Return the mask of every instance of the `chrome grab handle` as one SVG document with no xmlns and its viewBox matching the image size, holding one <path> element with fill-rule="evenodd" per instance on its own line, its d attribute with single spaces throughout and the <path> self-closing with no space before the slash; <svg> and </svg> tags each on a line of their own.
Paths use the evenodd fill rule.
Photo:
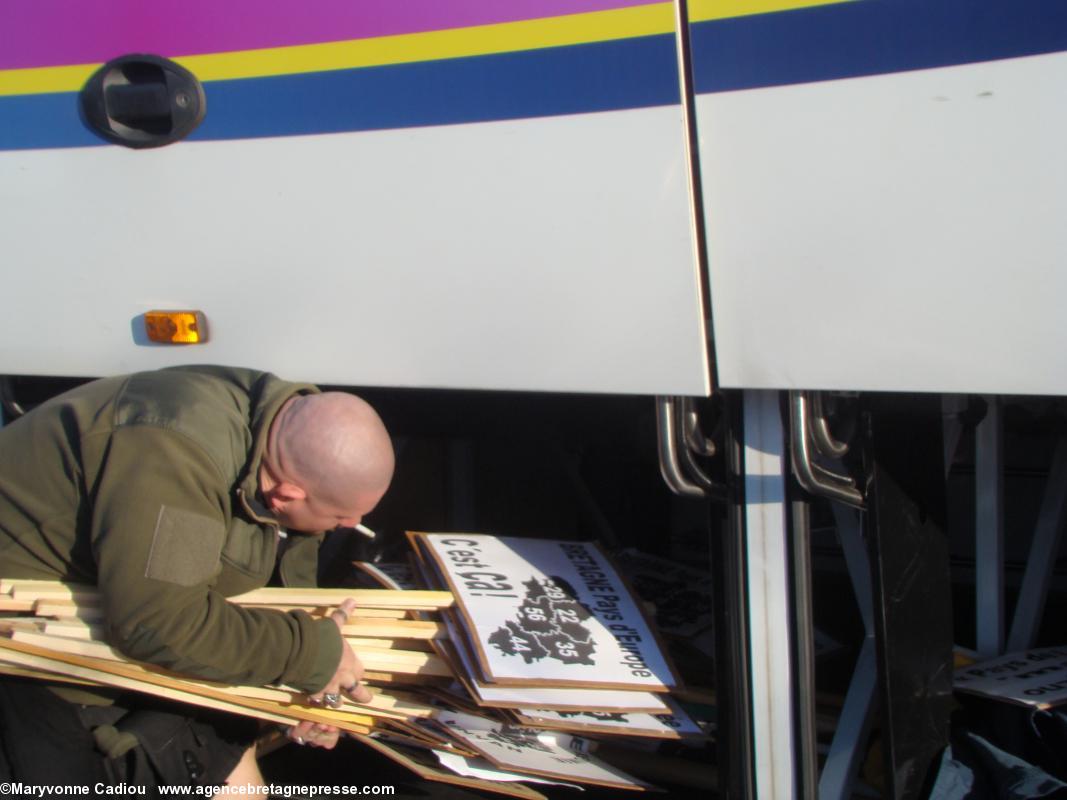
<svg viewBox="0 0 1067 800">
<path fill-rule="evenodd" d="M 700 433 L 697 421 L 697 416 L 690 399 L 661 396 L 656 398 L 657 446 L 661 474 L 671 491 L 681 496 L 696 498 L 717 497 L 725 496 L 725 490 L 716 484 L 699 466 L 693 456 L 694 451 L 704 455 L 709 455 L 714 452 L 714 445 Z"/>
<path fill-rule="evenodd" d="M 830 481 L 845 486 L 855 487 L 856 483 L 853 477 L 838 474 L 827 468 L 822 466 L 816 462 L 812 462 L 811 466 L 816 473 Z"/>
<path fill-rule="evenodd" d="M 849 449 L 847 442 L 840 442 L 833 438 L 826 419 L 823 406 L 823 396 L 821 392 L 815 392 L 812 401 L 811 427 L 813 441 L 818 451 L 825 456 L 831 458 L 841 458 L 846 455 Z M 849 483 L 855 483 L 850 478 Z"/>
<path fill-rule="evenodd" d="M 852 506 L 862 508 L 864 504 L 863 494 L 855 487 L 852 478 L 839 475 L 817 465 L 812 461 L 810 443 L 814 443 L 821 454 L 828 455 L 840 451 L 842 455 L 847 451 L 847 446 L 835 441 L 829 433 L 825 418 L 820 413 L 815 415 L 819 421 L 813 424 L 808 408 L 808 392 L 790 391 L 792 463 L 795 475 L 802 488 L 813 494 L 842 502 Z M 822 433 L 816 433 L 815 428 L 823 428 Z"/>
<path fill-rule="evenodd" d="M 706 489 L 688 480 L 682 471 L 676 444 L 675 401 L 674 397 L 656 397 L 657 445 L 661 475 L 672 492 L 681 496 L 701 498 L 706 496 Z"/>
<path fill-rule="evenodd" d="M 694 400 L 690 397 L 681 397 L 678 412 L 681 421 L 683 440 L 689 450 L 700 455 L 708 457 L 714 456 L 716 452 L 714 441 L 705 436 L 700 429 L 698 413 L 694 407 Z"/>
</svg>

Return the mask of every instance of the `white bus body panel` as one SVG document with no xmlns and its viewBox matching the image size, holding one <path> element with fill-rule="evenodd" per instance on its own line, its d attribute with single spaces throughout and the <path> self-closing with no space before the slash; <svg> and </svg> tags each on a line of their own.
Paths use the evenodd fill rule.
<svg viewBox="0 0 1067 800">
<path fill-rule="evenodd" d="M 723 387 L 1043 394 L 1067 394 L 1067 148 L 1067 54 L 1056 54 L 809 84 L 701 95 L 697 97 L 717 374 Z"/>
<path fill-rule="evenodd" d="M 266 365 L 288 379 L 337 384 L 478 389 L 702 395 L 709 391 L 704 322 L 693 238 L 680 106 L 559 117 L 345 134 L 183 143 L 150 152 L 104 147 L 0 152 L 0 238 L 4 241 L 7 306 L 0 338 L 0 362 L 5 373 L 93 376 L 184 363 Z M 202 346 L 149 346 L 135 330 L 138 316 L 153 308 L 202 310 L 210 325 L 210 342 Z"/>
</svg>

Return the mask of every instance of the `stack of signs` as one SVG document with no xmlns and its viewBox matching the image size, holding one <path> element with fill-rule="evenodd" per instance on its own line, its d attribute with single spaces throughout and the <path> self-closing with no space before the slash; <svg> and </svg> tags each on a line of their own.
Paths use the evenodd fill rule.
<svg viewBox="0 0 1067 800">
<path fill-rule="evenodd" d="M 594 543 L 502 537 L 472 534 L 414 534 L 410 535 L 430 581 L 452 588 L 461 633 L 451 641 L 474 669 L 470 677 L 478 686 L 513 687 L 595 688 L 640 694 L 669 692 L 679 682 L 642 611 L 607 558 Z"/>
<path fill-rule="evenodd" d="M 954 687 L 957 691 L 1041 709 L 1046 709 L 1067 703 L 1067 647 L 1045 647 L 1002 656 L 955 670 Z"/>
<path fill-rule="evenodd" d="M 423 684 L 416 690 L 438 706 L 433 715 L 415 721 L 402 736 L 398 725 L 381 726 L 364 742 L 426 777 L 528 798 L 537 791 L 515 781 L 598 785 L 639 791 L 649 786 L 596 757 L 596 749 L 626 741 L 643 750 L 667 739 L 703 743 L 706 732 L 669 696 L 678 679 L 639 603 L 596 544 L 467 534 L 409 534 L 415 570 L 406 565 L 357 563 L 359 581 L 392 588 L 453 587 L 456 602 L 451 612 L 434 614 L 446 630 L 429 643 L 447 661 L 456 680 L 451 687 Z M 439 763 L 436 770 L 411 748 L 432 751 Z"/>
</svg>

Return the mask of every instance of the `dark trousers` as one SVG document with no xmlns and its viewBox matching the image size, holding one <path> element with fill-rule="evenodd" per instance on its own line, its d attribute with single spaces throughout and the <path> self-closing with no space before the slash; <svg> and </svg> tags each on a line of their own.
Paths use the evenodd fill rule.
<svg viewBox="0 0 1067 800">
<path fill-rule="evenodd" d="M 121 696 L 114 707 L 79 706 L 57 696 L 44 685 L 29 679 L 0 678 L 0 778 L 38 785 L 109 785 L 122 784 L 149 787 L 149 792 L 161 785 L 221 786 L 256 736 L 257 722 L 243 717 L 165 702 L 132 693 Z M 115 734 L 132 734 L 137 745 L 110 757 L 101 751 L 93 729 L 103 725 L 114 729 Z"/>
</svg>

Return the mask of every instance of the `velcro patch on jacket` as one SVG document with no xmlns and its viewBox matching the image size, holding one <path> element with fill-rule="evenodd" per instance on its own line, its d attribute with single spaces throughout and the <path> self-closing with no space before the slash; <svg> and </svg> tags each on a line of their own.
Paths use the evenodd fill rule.
<svg viewBox="0 0 1067 800">
<path fill-rule="evenodd" d="M 146 577 L 188 587 L 208 581 L 219 569 L 219 561 L 225 537 L 225 527 L 221 520 L 177 508 L 161 506 L 145 573 Z"/>
</svg>

